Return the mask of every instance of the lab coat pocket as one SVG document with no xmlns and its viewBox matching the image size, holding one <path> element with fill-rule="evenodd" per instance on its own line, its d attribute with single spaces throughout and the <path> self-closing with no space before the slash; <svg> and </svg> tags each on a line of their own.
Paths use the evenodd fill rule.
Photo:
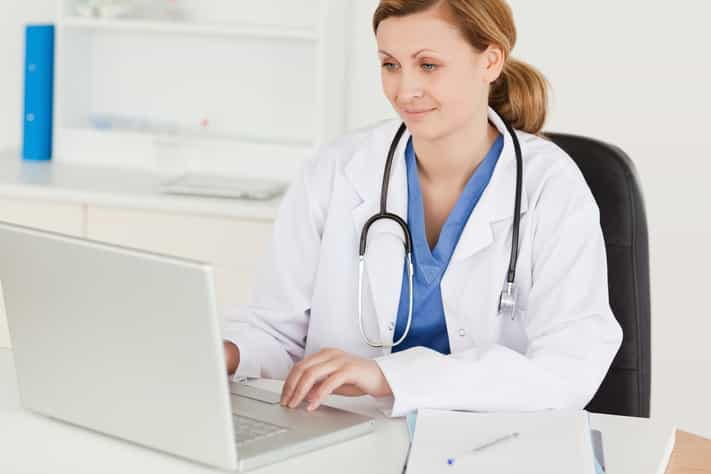
<svg viewBox="0 0 711 474">
<path fill-rule="evenodd" d="M 520 306 L 516 308 L 514 318 L 499 316 L 499 344 L 514 350 L 524 355 L 528 345 L 528 338 L 525 330 L 525 326 L 528 314 L 527 309 Z"/>
</svg>

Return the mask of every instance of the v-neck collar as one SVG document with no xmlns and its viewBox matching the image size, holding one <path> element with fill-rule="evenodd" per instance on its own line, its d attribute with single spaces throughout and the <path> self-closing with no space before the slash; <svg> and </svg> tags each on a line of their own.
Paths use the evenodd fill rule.
<svg viewBox="0 0 711 474">
<path fill-rule="evenodd" d="M 491 178 L 503 146 L 503 137 L 500 133 L 483 160 L 469 179 L 442 227 L 434 248 L 430 249 L 426 236 L 425 228 L 424 209 L 417 164 L 411 136 L 408 140 L 405 155 L 406 155 L 408 190 L 408 221 L 413 240 L 415 264 L 429 283 L 447 266 L 456 246 L 462 231 L 468 219 Z"/>
</svg>

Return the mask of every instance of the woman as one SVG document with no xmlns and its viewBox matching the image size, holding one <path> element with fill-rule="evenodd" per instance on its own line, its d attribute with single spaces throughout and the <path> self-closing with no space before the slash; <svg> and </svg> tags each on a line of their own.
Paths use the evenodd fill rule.
<svg viewBox="0 0 711 474">
<path fill-rule="evenodd" d="M 394 151 L 386 208 L 406 221 L 412 236 L 414 278 L 411 316 L 409 284 L 403 232 L 395 220 L 380 220 L 369 229 L 361 311 L 359 311 L 359 239 L 365 222 L 379 211 L 385 158 L 402 121 L 388 121 L 348 135 L 323 148 L 286 194 L 276 220 L 268 260 L 262 265 L 251 305 L 225 322 L 224 335 L 228 374 L 286 379 L 280 402 L 294 408 L 304 400 L 313 411 L 329 393 L 393 398 L 392 417 L 421 407 L 485 411 L 583 408 L 594 395 L 620 345 L 622 333 L 609 307 L 605 252 L 597 205 L 575 163 L 560 149 L 539 135 L 546 116 L 546 81 L 534 68 L 509 57 L 517 36 L 511 12 L 504 0 L 381 0 L 373 20 L 381 64 L 383 91 L 407 128 Z M 512 251 L 517 164 L 514 141 L 505 124 L 515 127 L 523 162 L 517 260 L 515 264 L 516 306 L 511 315 L 498 311 Z"/>
</svg>

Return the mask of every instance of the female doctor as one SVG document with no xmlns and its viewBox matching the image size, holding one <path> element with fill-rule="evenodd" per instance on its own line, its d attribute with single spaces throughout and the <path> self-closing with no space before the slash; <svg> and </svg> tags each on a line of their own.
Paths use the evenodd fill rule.
<svg viewBox="0 0 711 474">
<path fill-rule="evenodd" d="M 356 131 L 324 147 L 306 166 L 281 203 L 266 261 L 261 265 L 250 304 L 226 318 L 223 334 L 228 374 L 286 379 L 280 403 L 293 408 L 306 401 L 308 410 L 316 409 L 328 393 L 392 398 L 392 417 L 423 407 L 485 411 L 521 411 L 583 407 L 592 399 L 621 343 L 622 334 L 609 306 L 605 250 L 596 203 L 575 163 L 556 145 L 538 135 L 546 117 L 546 81 L 534 68 L 509 56 L 517 37 L 511 11 L 505 0 L 381 0 L 373 18 L 385 94 L 400 118 Z"/>
</svg>

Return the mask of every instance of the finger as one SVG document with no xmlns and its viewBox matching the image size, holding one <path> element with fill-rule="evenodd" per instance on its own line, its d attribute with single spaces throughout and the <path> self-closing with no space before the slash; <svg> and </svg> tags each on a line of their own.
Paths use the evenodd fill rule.
<svg viewBox="0 0 711 474">
<path fill-rule="evenodd" d="M 293 408 L 299 405 L 303 400 L 306 395 L 318 381 L 339 370 L 344 364 L 343 358 L 335 358 L 317 365 L 315 365 L 303 372 L 302 376 L 299 380 L 294 390 L 291 398 L 287 403 L 289 407 Z"/>
<path fill-rule="evenodd" d="M 339 387 L 349 382 L 353 374 L 353 370 L 344 368 L 332 374 L 321 383 L 315 395 L 315 399 L 311 401 L 307 407 L 307 411 L 312 411 L 318 408 L 325 397 L 330 394 Z"/>
<path fill-rule="evenodd" d="M 329 349 L 324 349 L 307 357 L 293 366 L 286 379 L 282 389 L 281 402 L 282 405 L 286 405 L 289 400 L 293 396 L 293 392 L 304 372 L 314 365 L 325 362 L 334 356 L 334 351 Z"/>
<path fill-rule="evenodd" d="M 362 396 L 368 393 L 356 385 L 347 383 L 332 391 L 331 394 L 336 395 L 353 397 L 358 396 Z M 309 402 L 310 402 L 316 399 L 317 391 L 320 387 L 323 381 L 315 383 L 314 385 L 304 399 Z"/>
<path fill-rule="evenodd" d="M 286 405 L 291 398 L 295 387 L 302 375 L 304 371 L 309 369 L 313 365 L 326 361 L 335 356 L 335 351 L 328 349 L 324 349 L 305 358 L 301 361 L 294 365 L 283 385 L 281 399 L 280 401 L 281 405 Z"/>
<path fill-rule="evenodd" d="M 363 390 L 355 384 L 348 384 L 348 383 L 341 386 L 334 390 L 333 390 L 332 394 L 340 395 L 345 396 L 362 396 L 367 394 L 367 392 Z"/>
<path fill-rule="evenodd" d="M 315 398 L 316 394 L 316 392 L 320 386 L 321 382 L 321 381 L 314 384 L 307 394 L 304 399 L 309 402 L 310 402 Z"/>
</svg>

